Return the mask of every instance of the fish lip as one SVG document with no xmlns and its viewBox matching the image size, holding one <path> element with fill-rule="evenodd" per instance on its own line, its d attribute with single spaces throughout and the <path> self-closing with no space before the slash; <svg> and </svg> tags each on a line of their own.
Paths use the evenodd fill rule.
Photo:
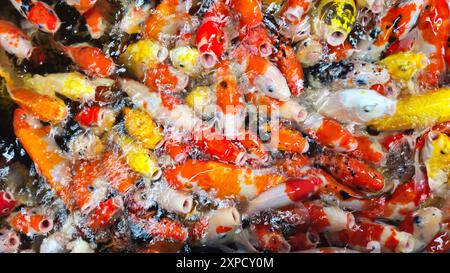
<svg viewBox="0 0 450 273">
<path fill-rule="evenodd" d="M 207 69 L 212 68 L 215 66 L 218 61 L 217 55 L 212 52 L 205 52 L 200 55 L 200 62 L 204 68 L 205 67 Z"/>
</svg>

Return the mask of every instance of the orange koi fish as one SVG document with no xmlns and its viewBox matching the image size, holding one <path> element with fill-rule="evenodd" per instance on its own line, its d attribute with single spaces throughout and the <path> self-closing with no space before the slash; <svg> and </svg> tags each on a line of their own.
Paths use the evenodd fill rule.
<svg viewBox="0 0 450 273">
<path fill-rule="evenodd" d="M 203 191 L 214 193 L 217 198 L 229 198 L 252 199 L 260 193 L 278 184 L 282 183 L 285 179 L 283 176 L 276 174 L 270 170 L 255 170 L 230 164 L 222 163 L 215 161 L 207 161 L 187 160 L 182 164 L 170 169 L 164 170 L 164 175 L 167 182 L 176 189 L 184 191 L 192 191 L 205 190 Z"/>
</svg>

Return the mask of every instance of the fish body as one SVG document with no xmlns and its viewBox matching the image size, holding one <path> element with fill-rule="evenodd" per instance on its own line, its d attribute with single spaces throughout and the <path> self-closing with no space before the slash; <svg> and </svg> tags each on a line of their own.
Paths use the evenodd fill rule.
<svg viewBox="0 0 450 273">
<path fill-rule="evenodd" d="M 447 135 L 438 131 L 430 131 L 426 139 L 424 147 L 421 152 L 423 159 L 427 172 L 428 182 L 431 190 L 436 191 L 441 187 L 448 182 L 450 175 L 450 137 Z"/>
<path fill-rule="evenodd" d="M 170 169 L 165 169 L 164 176 L 167 182 L 174 188 L 184 191 L 196 191 L 203 190 L 215 195 L 218 198 L 228 198 L 251 199 L 271 187 L 283 182 L 285 178 L 268 170 L 254 170 L 244 167 L 239 167 L 233 164 L 222 163 L 215 161 L 207 161 L 187 160 L 182 164 Z"/>
<path fill-rule="evenodd" d="M 396 106 L 396 100 L 389 99 L 373 90 L 367 89 L 347 89 L 334 92 L 330 92 L 317 101 L 315 106 L 319 113 L 344 123 L 353 123 L 364 124 L 378 118 L 385 116 L 394 114 Z"/>
<path fill-rule="evenodd" d="M 21 59 L 26 59 L 30 57 L 33 49 L 30 38 L 26 34 L 22 32 L 22 30 L 13 24 L 7 21 L 0 20 L 0 46 L 4 48 L 7 52 L 16 56 Z"/>
<path fill-rule="evenodd" d="M 368 124 L 381 131 L 403 130 L 424 128 L 430 126 L 450 120 L 450 88 L 441 88 L 419 95 L 410 95 L 398 100 L 395 114 L 383 117 L 370 121 Z"/>
</svg>

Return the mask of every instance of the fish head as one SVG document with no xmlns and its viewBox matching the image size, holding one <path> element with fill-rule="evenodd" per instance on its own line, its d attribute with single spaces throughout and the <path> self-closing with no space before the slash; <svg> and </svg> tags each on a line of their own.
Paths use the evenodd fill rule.
<svg viewBox="0 0 450 273">
<path fill-rule="evenodd" d="M 53 9 L 46 4 L 38 1 L 35 1 L 29 11 L 27 15 L 27 19 L 31 22 L 38 26 L 38 28 L 45 32 L 54 33 L 58 30 L 61 24 L 60 20 L 56 14 Z"/>
<path fill-rule="evenodd" d="M 450 137 L 443 133 L 436 131 L 430 131 L 425 140 L 425 144 L 421 152 L 422 159 L 426 167 L 429 185 L 432 190 L 435 190 L 447 182 L 449 176 L 450 168 Z"/>
<path fill-rule="evenodd" d="M 287 101 L 291 95 L 290 90 L 287 84 L 286 80 L 280 71 L 273 65 L 268 65 L 266 70 L 261 74 L 257 75 L 254 80 L 254 84 L 256 88 L 259 91 L 270 97 L 283 101 Z"/>
</svg>

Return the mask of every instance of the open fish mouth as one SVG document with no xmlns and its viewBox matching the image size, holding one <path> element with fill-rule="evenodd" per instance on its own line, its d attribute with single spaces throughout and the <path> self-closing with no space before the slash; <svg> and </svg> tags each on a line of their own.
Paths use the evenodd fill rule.
<svg viewBox="0 0 450 273">
<path fill-rule="evenodd" d="M 450 148 L 450 30 L 450 4 L 445 0 L 378 1 L 350 0 L 271 0 L 127 1 L 95 0 L 85 1 L 12 0 L 1 2 L 0 23 L 0 253 L 55 252 L 73 253 L 132 252 L 140 253 L 193 252 L 264 253 L 398 253 L 450 251 L 449 206 Z"/>
</svg>

